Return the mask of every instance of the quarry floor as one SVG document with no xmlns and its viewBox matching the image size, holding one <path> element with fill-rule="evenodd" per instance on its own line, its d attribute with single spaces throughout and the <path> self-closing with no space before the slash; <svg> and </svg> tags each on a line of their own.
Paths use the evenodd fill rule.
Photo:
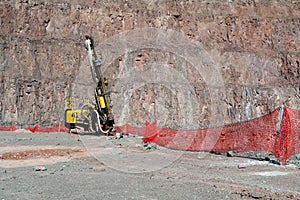
<svg viewBox="0 0 300 200">
<path fill-rule="evenodd" d="M 300 199 L 300 169 L 294 165 L 283 166 L 248 158 L 236 157 L 230 157 L 203 152 L 194 152 L 176 151 L 153 145 L 145 146 L 141 144 L 141 138 L 129 135 L 118 138 L 111 136 L 83 135 L 77 135 L 65 133 L 32 133 L 21 130 L 16 132 L 0 132 L 0 199 L 117 199 L 145 199 L 149 200 L 160 199 Z"/>
</svg>

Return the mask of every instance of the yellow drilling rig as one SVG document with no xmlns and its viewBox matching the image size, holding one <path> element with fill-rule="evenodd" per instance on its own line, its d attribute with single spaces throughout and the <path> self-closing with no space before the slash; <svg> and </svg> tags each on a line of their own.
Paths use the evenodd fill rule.
<svg viewBox="0 0 300 200">
<path fill-rule="evenodd" d="M 81 108 L 77 108 L 73 98 L 69 98 L 66 102 L 65 115 L 65 125 L 69 128 L 71 133 L 87 133 L 85 132 L 94 133 L 110 134 L 113 131 L 114 119 L 112 112 L 112 108 L 109 95 L 111 94 L 107 90 L 107 80 L 103 76 L 101 72 L 101 63 L 97 56 L 95 51 L 93 39 L 86 35 L 85 45 L 87 53 L 93 80 L 97 83 L 94 94 L 95 99 L 95 103 L 86 102 Z"/>
</svg>

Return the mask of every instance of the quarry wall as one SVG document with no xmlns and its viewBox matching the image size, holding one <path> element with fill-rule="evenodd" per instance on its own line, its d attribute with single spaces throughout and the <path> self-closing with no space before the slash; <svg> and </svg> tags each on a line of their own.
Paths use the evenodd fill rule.
<svg viewBox="0 0 300 200">
<path fill-rule="evenodd" d="M 89 96 L 87 88 L 94 88 L 86 58 L 84 43 L 85 35 L 93 36 L 96 44 L 104 44 L 108 50 L 104 53 L 99 46 L 96 52 L 106 65 L 104 73 L 108 80 L 109 89 L 116 92 L 111 96 L 117 125 L 128 123 L 138 126 L 144 125 L 145 120 L 158 121 L 161 126 L 180 129 L 204 128 L 248 120 L 268 113 L 283 104 L 295 109 L 300 109 L 300 58 L 300 2 L 289 0 L 220 0 L 195 1 L 153 0 L 148 1 L 112 0 L 97 1 L 69 0 L 54 1 L 12 0 L 5 0 L 0 3 L 0 124 L 28 125 L 37 124 L 46 126 L 63 122 L 65 101 L 69 96 L 76 96 L 78 104 Z M 171 47 L 171 44 L 181 44 L 185 42 L 198 45 L 198 67 L 195 71 L 195 61 L 188 60 L 189 56 L 194 53 L 192 48 L 184 52 L 184 46 Z M 139 34 L 134 30 L 141 30 L 145 36 L 149 27 L 155 28 L 153 35 L 143 39 L 156 38 L 160 43 L 150 42 L 143 44 Z M 106 60 L 109 50 L 107 41 L 116 41 L 112 46 L 119 46 L 121 53 L 114 58 Z M 218 80 L 213 81 L 213 77 L 208 77 L 211 70 L 217 70 Z M 130 44 L 123 43 L 129 37 Z M 214 117 L 221 113 L 221 119 Z M 128 31 L 131 35 L 122 35 Z M 168 35 L 168 29 L 173 33 Z M 136 43 L 136 48 L 130 46 Z"/>
</svg>

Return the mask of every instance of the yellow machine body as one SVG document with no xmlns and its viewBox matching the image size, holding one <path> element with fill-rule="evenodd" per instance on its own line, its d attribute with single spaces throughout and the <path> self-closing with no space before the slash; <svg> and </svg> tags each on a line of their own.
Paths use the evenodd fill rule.
<svg viewBox="0 0 300 200">
<path fill-rule="evenodd" d="M 66 120 L 65 118 L 66 123 L 72 124 L 77 122 L 77 120 L 81 115 L 83 113 L 90 112 L 87 110 L 81 110 L 67 109 L 66 112 Z"/>
<path fill-rule="evenodd" d="M 106 105 L 105 100 L 103 96 L 99 96 L 98 100 L 99 99 L 100 106 L 102 109 L 106 108 Z"/>
</svg>

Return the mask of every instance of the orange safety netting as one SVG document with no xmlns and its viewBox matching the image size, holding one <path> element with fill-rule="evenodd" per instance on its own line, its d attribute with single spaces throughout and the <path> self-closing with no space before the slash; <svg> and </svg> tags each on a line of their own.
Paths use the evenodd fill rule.
<svg viewBox="0 0 300 200">
<path fill-rule="evenodd" d="M 213 128 L 190 130 L 178 130 L 158 127 L 157 123 L 150 124 L 149 122 L 146 122 L 146 126 L 141 128 L 135 127 L 128 124 L 115 127 L 117 132 L 126 134 L 130 133 L 139 136 L 143 136 L 143 143 L 152 142 L 165 147 L 179 150 L 198 151 L 206 151 L 218 153 L 222 153 L 232 151 L 236 153 L 250 151 L 264 151 L 272 153 L 285 165 L 287 160 L 291 155 L 300 154 L 300 111 L 285 107 L 281 109 L 279 108 L 267 115 L 247 121 Z M 38 126 L 24 128 L 28 130 L 32 132 L 69 132 L 69 129 L 58 123 L 56 126 L 45 128 Z M 20 129 L 14 126 L 8 127 L 0 127 L 0 131 L 14 131 Z"/>
<path fill-rule="evenodd" d="M 51 127 L 45 128 L 37 125 L 33 127 L 22 128 L 22 129 L 27 130 L 33 132 L 69 132 L 69 129 L 62 125 L 63 124 L 58 124 L 58 125 Z M 0 131 L 15 131 L 21 129 L 19 128 L 18 128 L 12 125 L 13 126 L 7 127 L 0 127 Z"/>
<path fill-rule="evenodd" d="M 143 142 L 153 142 L 159 145 L 174 149 L 194 151 L 207 151 L 221 153 L 232 151 L 236 153 L 250 151 L 264 151 L 272 153 L 284 164 L 286 164 L 286 160 L 292 155 L 300 153 L 300 111 L 295 110 L 290 108 L 284 107 L 281 119 L 280 116 L 280 107 L 267 115 L 247 121 L 224 126 L 220 127 L 194 130 L 176 130 L 158 127 L 157 123 L 149 124 L 142 128 L 133 127 L 128 124 L 116 127 L 116 130 L 127 134 L 129 133 L 141 136 L 143 136 Z"/>
</svg>

